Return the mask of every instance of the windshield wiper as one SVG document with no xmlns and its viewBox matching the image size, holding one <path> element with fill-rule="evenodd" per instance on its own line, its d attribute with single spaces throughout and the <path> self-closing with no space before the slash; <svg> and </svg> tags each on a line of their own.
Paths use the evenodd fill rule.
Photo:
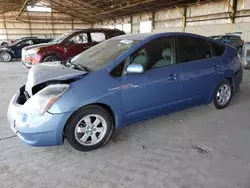
<svg viewBox="0 0 250 188">
<path fill-rule="evenodd" d="M 67 59 L 69 60 L 63 61 L 61 62 L 64 66 L 75 69 L 79 69 L 78 70 L 90 72 L 88 68 L 88 67 L 80 65 L 81 64 L 76 63 L 72 63 L 72 58 Z"/>
<path fill-rule="evenodd" d="M 84 71 L 90 72 L 89 71 L 89 69 L 85 66 L 83 66 L 79 64 L 73 64 L 72 62 L 72 66 L 73 65 Z"/>
</svg>

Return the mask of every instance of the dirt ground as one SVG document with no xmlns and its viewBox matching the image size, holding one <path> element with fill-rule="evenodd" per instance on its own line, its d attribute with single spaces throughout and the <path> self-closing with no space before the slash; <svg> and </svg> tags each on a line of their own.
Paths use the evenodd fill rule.
<svg viewBox="0 0 250 188">
<path fill-rule="evenodd" d="M 1 104 L 0 113 L 0 188 L 21 187 L 25 188 L 30 187 L 77 187 L 90 188 L 99 187 L 103 188 L 114 187 L 145 188 L 149 187 L 156 188 L 250 188 L 250 71 L 245 71 L 243 83 L 240 92 L 235 95 L 230 105 L 224 110 L 219 111 L 206 105 L 163 116 L 128 126 L 117 131 L 113 138 L 106 146 L 92 152 L 82 153 L 71 148 L 67 142 L 58 147 L 36 148 L 25 145 L 12 133 L 7 122 L 6 113 L 8 104 L 15 91 L 26 82 L 27 71 L 22 67 L 20 61 L 9 63 L 0 63 L 0 100 Z"/>
</svg>

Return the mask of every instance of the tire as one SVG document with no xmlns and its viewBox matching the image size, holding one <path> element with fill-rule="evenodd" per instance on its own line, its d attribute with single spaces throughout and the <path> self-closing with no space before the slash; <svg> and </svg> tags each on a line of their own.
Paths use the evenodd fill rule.
<svg viewBox="0 0 250 188">
<path fill-rule="evenodd" d="M 91 105 L 82 108 L 75 112 L 69 120 L 66 125 L 65 132 L 66 138 L 72 147 L 80 151 L 88 151 L 96 149 L 100 147 L 106 143 L 109 139 L 113 131 L 114 126 L 112 118 L 110 114 L 107 110 L 100 106 L 95 105 Z M 94 139 L 97 138 L 97 140 Z"/>
<path fill-rule="evenodd" d="M 61 59 L 56 56 L 48 56 L 44 58 L 43 61 L 44 62 L 50 62 L 61 61 Z"/>
<path fill-rule="evenodd" d="M 215 108 L 220 110 L 226 108 L 229 104 L 232 98 L 233 92 L 232 84 L 231 84 L 229 80 L 224 80 L 217 86 L 215 91 L 213 97 L 212 101 Z"/>
<path fill-rule="evenodd" d="M 0 60 L 4 62 L 10 62 L 12 59 L 12 57 L 10 53 L 6 52 L 1 52 L 0 55 Z"/>
</svg>

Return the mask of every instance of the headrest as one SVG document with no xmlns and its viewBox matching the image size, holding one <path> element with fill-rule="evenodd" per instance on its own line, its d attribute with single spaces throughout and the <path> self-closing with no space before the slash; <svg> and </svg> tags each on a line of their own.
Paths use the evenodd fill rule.
<svg viewBox="0 0 250 188">
<path fill-rule="evenodd" d="M 164 59 L 169 58 L 171 59 L 171 49 L 169 48 L 167 48 L 162 51 L 162 56 Z"/>
</svg>

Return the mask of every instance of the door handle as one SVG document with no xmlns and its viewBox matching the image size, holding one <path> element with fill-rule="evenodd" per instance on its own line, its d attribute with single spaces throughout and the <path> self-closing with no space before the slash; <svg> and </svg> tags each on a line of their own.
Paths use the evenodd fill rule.
<svg viewBox="0 0 250 188">
<path fill-rule="evenodd" d="M 219 70 L 223 67 L 219 65 L 215 65 L 213 68 L 213 70 Z"/>
<path fill-rule="evenodd" d="M 167 78 L 167 80 L 176 80 L 177 79 L 177 75 L 174 73 L 175 74 L 170 74 Z"/>
</svg>

